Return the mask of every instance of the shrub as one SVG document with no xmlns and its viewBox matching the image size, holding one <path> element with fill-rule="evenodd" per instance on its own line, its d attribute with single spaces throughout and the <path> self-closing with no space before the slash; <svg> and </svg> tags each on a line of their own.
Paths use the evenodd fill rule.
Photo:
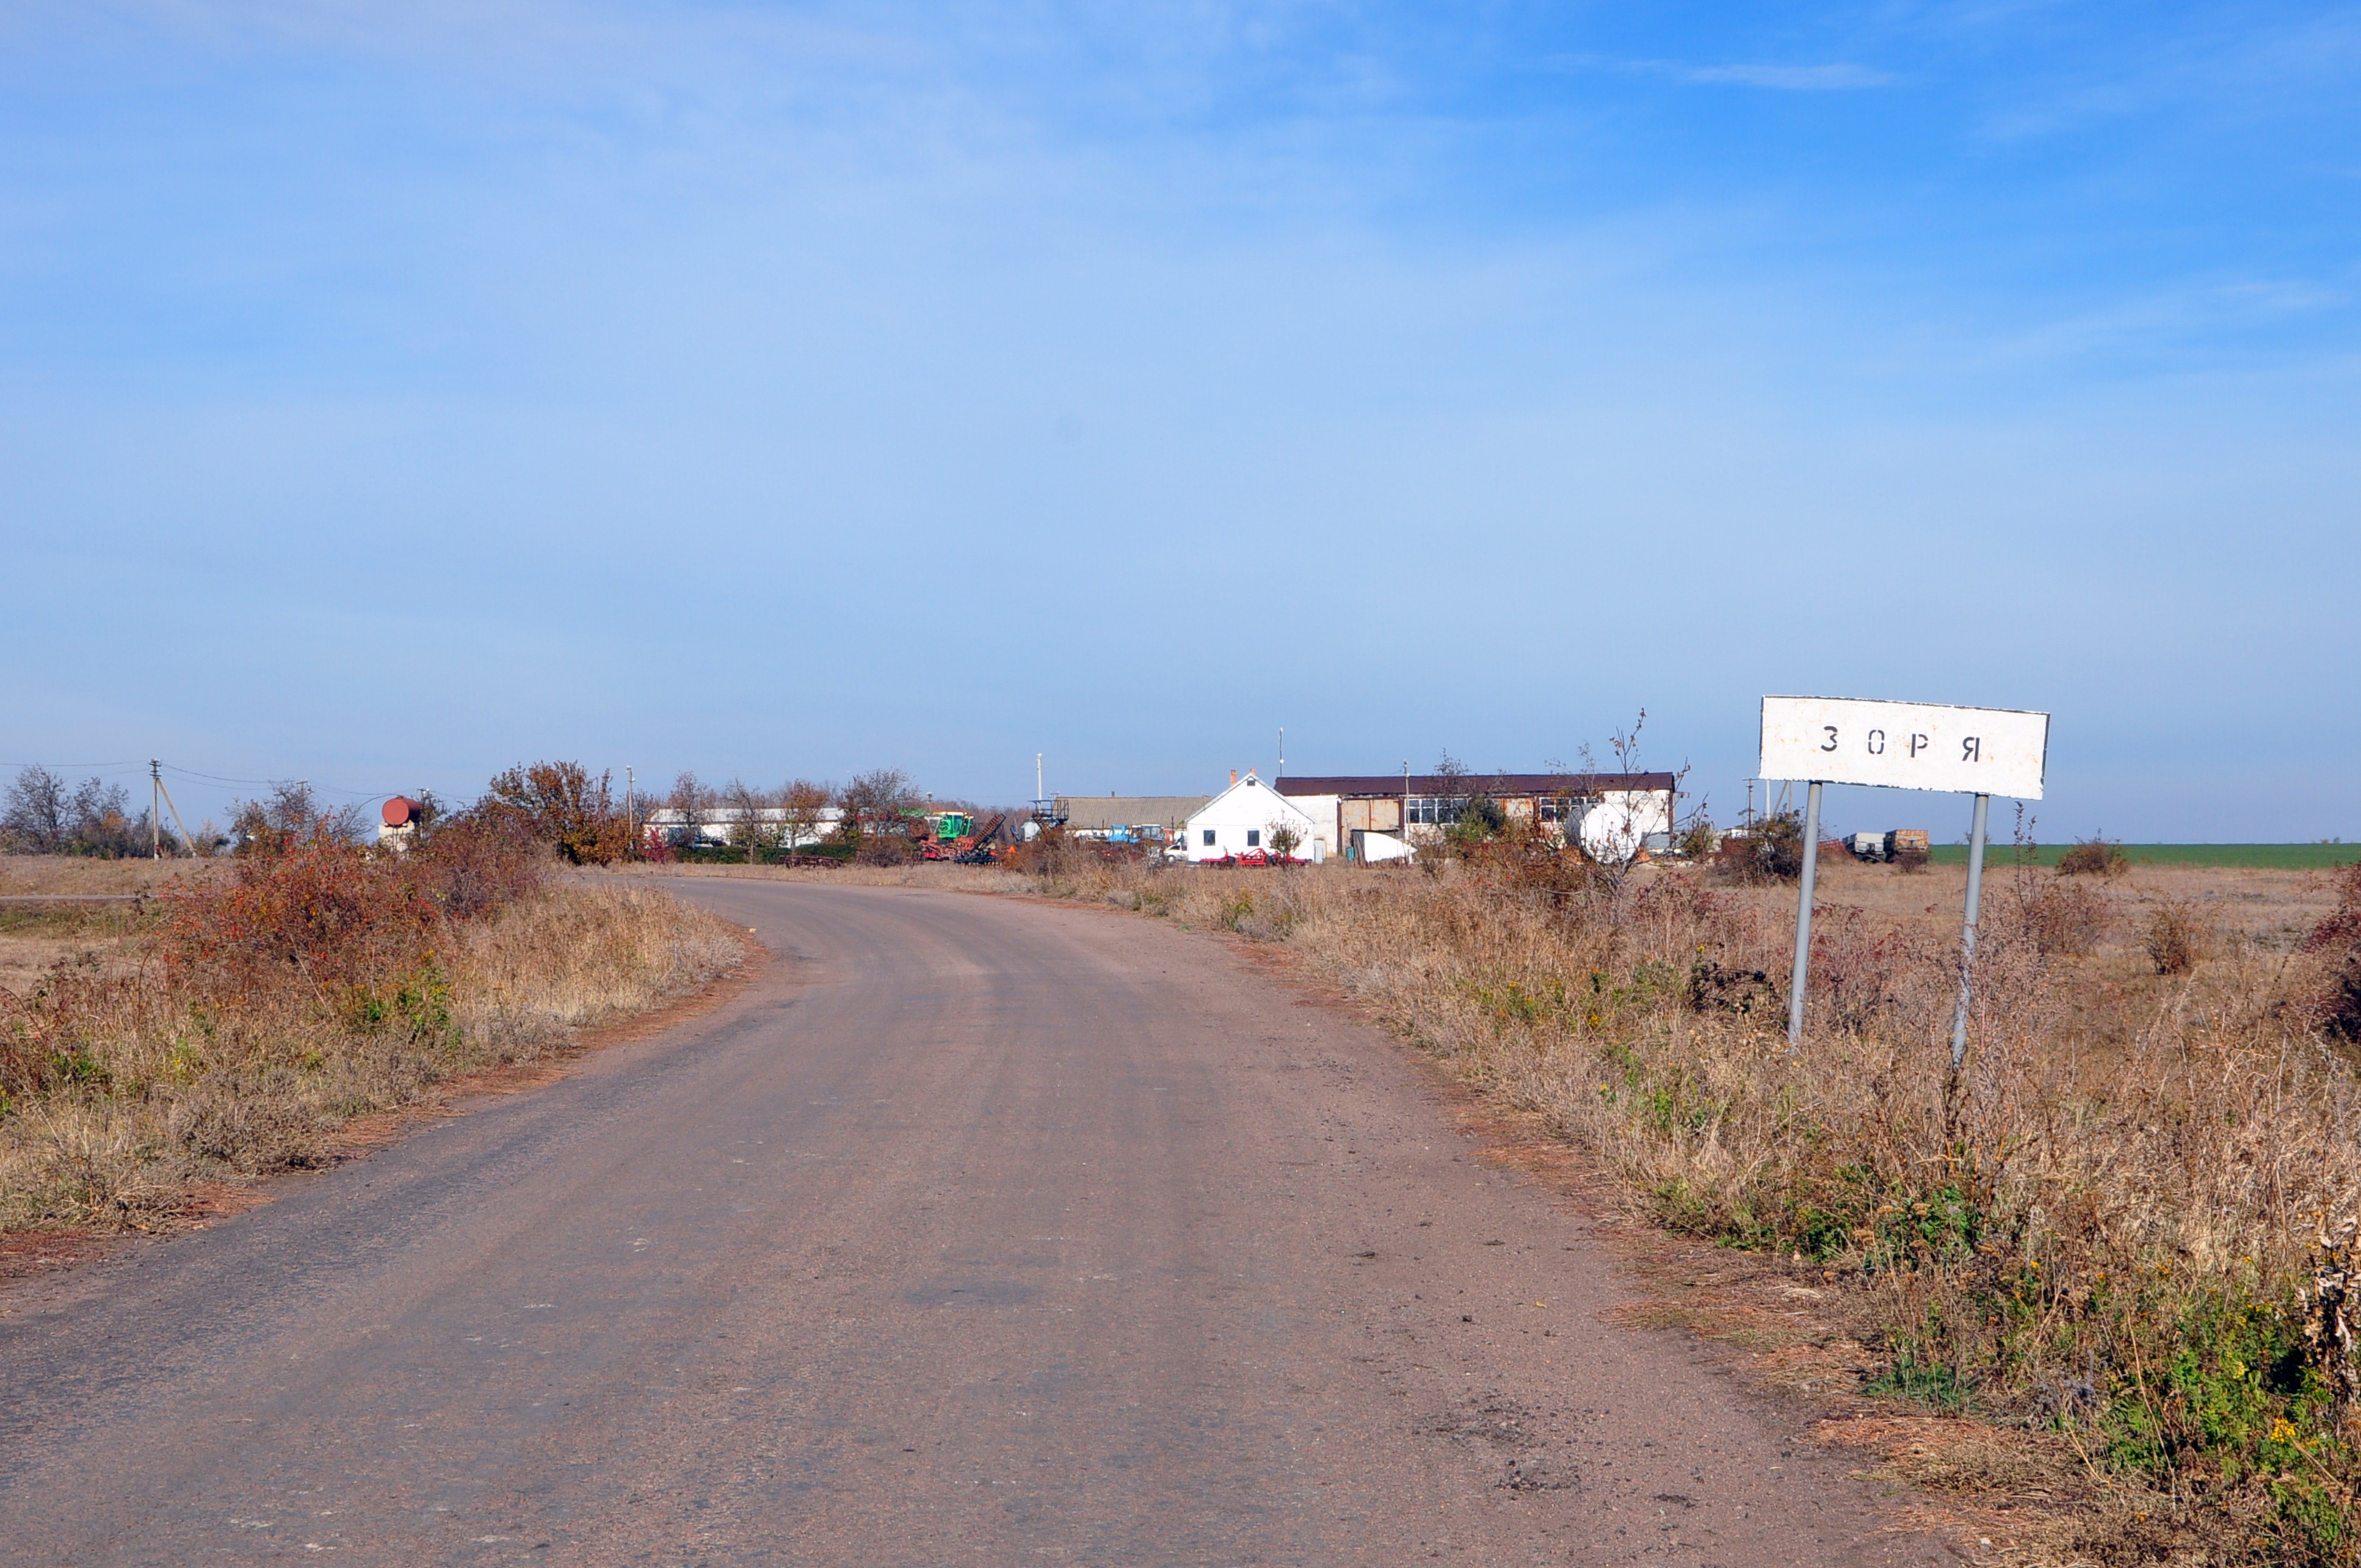
<svg viewBox="0 0 2361 1568">
<path fill-rule="evenodd" d="M 231 832 L 238 857 L 280 854 L 300 839 L 324 830 L 347 841 L 358 843 L 364 828 L 362 815 L 356 805 L 330 811 L 307 782 L 294 781 L 277 784 L 262 800 L 243 800 L 233 803 Z"/>
<path fill-rule="evenodd" d="M 2000 899 L 2002 915 L 2039 954 L 2050 957 L 2080 957 L 2089 953 L 2114 921 L 2114 910 L 2106 896 L 2090 886 L 2035 877 L 2020 868 Z"/>
<path fill-rule="evenodd" d="M 450 919 L 471 920 L 525 896 L 540 886 L 551 851 L 533 838 L 519 822 L 509 817 L 470 815 L 439 824 L 401 861 L 402 869 L 440 914 Z"/>
<path fill-rule="evenodd" d="M 166 969 L 182 987 L 214 1003 L 246 1003 L 291 987 L 324 996 L 418 966 L 430 949 L 441 913 L 400 862 L 371 859 L 324 822 L 278 852 L 244 858 L 229 880 L 178 889 L 166 896 L 161 951 Z"/>
<path fill-rule="evenodd" d="M 1675 846 L 1678 853 L 1693 861 L 1702 862 L 1717 852 L 1722 840 L 1720 832 L 1709 819 L 1700 816 L 1679 833 Z"/>
<path fill-rule="evenodd" d="M 2207 931 L 2197 911 L 2187 904 L 2170 900 L 2159 902 L 2150 912 L 2143 935 L 2143 946 L 2158 975 L 2178 975 L 2189 972 L 2203 954 Z"/>
<path fill-rule="evenodd" d="M 1896 845 L 1889 853 L 1889 861 L 1899 873 L 1915 874 L 1923 872 L 1931 861 L 1931 851 L 1925 846 L 1915 843 Z"/>
<path fill-rule="evenodd" d="M 172 886 L 112 954 L 56 967 L 26 996 L 0 990 L 0 1230 L 21 1224 L 141 1225 L 184 1202 L 186 1182 L 321 1164 L 350 1116 L 413 1101 L 429 1084 L 478 1066 L 525 1058 L 562 1041 L 562 1026 L 642 1006 L 729 966 L 741 948 L 730 927 L 644 887 L 538 886 L 550 853 L 511 818 L 497 815 L 440 824 L 405 854 L 366 851 L 323 820 L 289 843 L 263 840 L 219 878 Z"/>
<path fill-rule="evenodd" d="M 1717 880 L 1742 885 L 1799 879 L 1801 874 L 1804 846 L 1804 826 L 1800 814 L 1790 811 L 1762 817 L 1751 833 L 1727 838 L 1707 864 Z"/>
<path fill-rule="evenodd" d="M 2098 875 L 2112 879 L 2125 875 L 2130 869 L 2130 862 L 2119 845 L 2095 836 L 2078 842 L 2062 854 L 2056 867 L 2057 875 L 2062 876 Z"/>
</svg>

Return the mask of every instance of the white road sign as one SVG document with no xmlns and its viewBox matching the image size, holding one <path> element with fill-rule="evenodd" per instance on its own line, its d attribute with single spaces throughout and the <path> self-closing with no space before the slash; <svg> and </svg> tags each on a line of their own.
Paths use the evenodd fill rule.
<svg viewBox="0 0 2361 1568">
<path fill-rule="evenodd" d="M 1766 696 L 1763 703 L 1760 776 L 1768 779 L 1810 781 L 1999 795 L 2035 800 L 2042 798 L 2048 719 L 2045 713 L 1850 699 Z"/>
</svg>

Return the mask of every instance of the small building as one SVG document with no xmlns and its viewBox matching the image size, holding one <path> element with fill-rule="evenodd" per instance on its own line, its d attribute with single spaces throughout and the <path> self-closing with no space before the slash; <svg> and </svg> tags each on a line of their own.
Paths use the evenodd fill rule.
<svg viewBox="0 0 2361 1568">
<path fill-rule="evenodd" d="M 1317 862 L 1324 859 L 1328 850 L 1319 837 L 1319 825 L 1312 816 L 1250 771 L 1187 817 L 1183 830 L 1184 858 L 1192 862 L 1213 861 L 1255 853 L 1270 854 L 1272 834 L 1284 826 L 1296 839 L 1290 859 Z"/>
<path fill-rule="evenodd" d="M 1344 853 L 1367 861 L 1399 857 L 1405 849 L 1437 842 L 1478 795 L 1496 801 L 1511 822 L 1534 822 L 1561 841 L 1571 839 L 1599 859 L 1626 860 L 1638 850 L 1668 847 L 1675 816 L 1675 775 L 1666 772 L 1632 773 L 1422 774 L 1287 777 L 1272 785 L 1312 819 L 1323 853 Z"/>
<path fill-rule="evenodd" d="M 1210 803 L 1211 796 L 1122 796 L 1111 795 L 1104 796 L 1057 796 L 1052 804 L 1053 814 L 1070 836 L 1120 842 L 1176 844 L 1190 817 Z"/>
</svg>

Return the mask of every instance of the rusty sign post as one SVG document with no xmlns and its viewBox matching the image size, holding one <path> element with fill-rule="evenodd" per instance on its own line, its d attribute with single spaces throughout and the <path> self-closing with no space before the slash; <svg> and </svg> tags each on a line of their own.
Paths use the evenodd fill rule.
<svg viewBox="0 0 2361 1568">
<path fill-rule="evenodd" d="M 1971 794 L 1975 797 L 1962 944 L 1960 996 L 1954 1018 L 1952 1063 L 1955 1073 L 1964 1060 L 1990 797 L 1994 794 L 2036 800 L 2042 798 L 2048 727 L 2047 713 L 1849 699 L 1765 696 L 1762 711 L 1760 777 L 1807 783 L 1808 789 L 1795 958 L 1791 983 L 1788 1037 L 1791 1047 L 1800 1044 L 1805 1011 L 1822 786 L 1827 783 Z"/>
</svg>

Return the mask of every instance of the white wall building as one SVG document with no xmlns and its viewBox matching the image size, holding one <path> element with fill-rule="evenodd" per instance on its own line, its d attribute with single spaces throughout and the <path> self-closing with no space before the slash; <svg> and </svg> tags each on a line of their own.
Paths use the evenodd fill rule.
<svg viewBox="0 0 2361 1568">
<path fill-rule="evenodd" d="M 697 812 L 694 824 L 683 810 L 667 806 L 650 810 L 642 817 L 642 830 L 648 841 L 686 845 L 721 846 L 740 841 L 737 830 L 746 814 L 740 808 L 716 806 Z M 775 832 L 781 848 L 808 848 L 835 834 L 845 815 L 840 806 L 828 806 L 812 812 L 809 826 L 798 831 L 789 826 L 790 814 L 783 807 L 757 808 L 753 815 L 758 822 Z"/>
<path fill-rule="evenodd" d="M 1297 837 L 1292 859 L 1315 861 L 1325 859 L 1325 846 L 1319 833 L 1319 824 L 1309 815 L 1249 772 L 1187 818 L 1183 842 L 1187 860 L 1193 862 L 1212 861 L 1257 851 L 1269 853 L 1272 830 L 1283 824 Z"/>
</svg>

